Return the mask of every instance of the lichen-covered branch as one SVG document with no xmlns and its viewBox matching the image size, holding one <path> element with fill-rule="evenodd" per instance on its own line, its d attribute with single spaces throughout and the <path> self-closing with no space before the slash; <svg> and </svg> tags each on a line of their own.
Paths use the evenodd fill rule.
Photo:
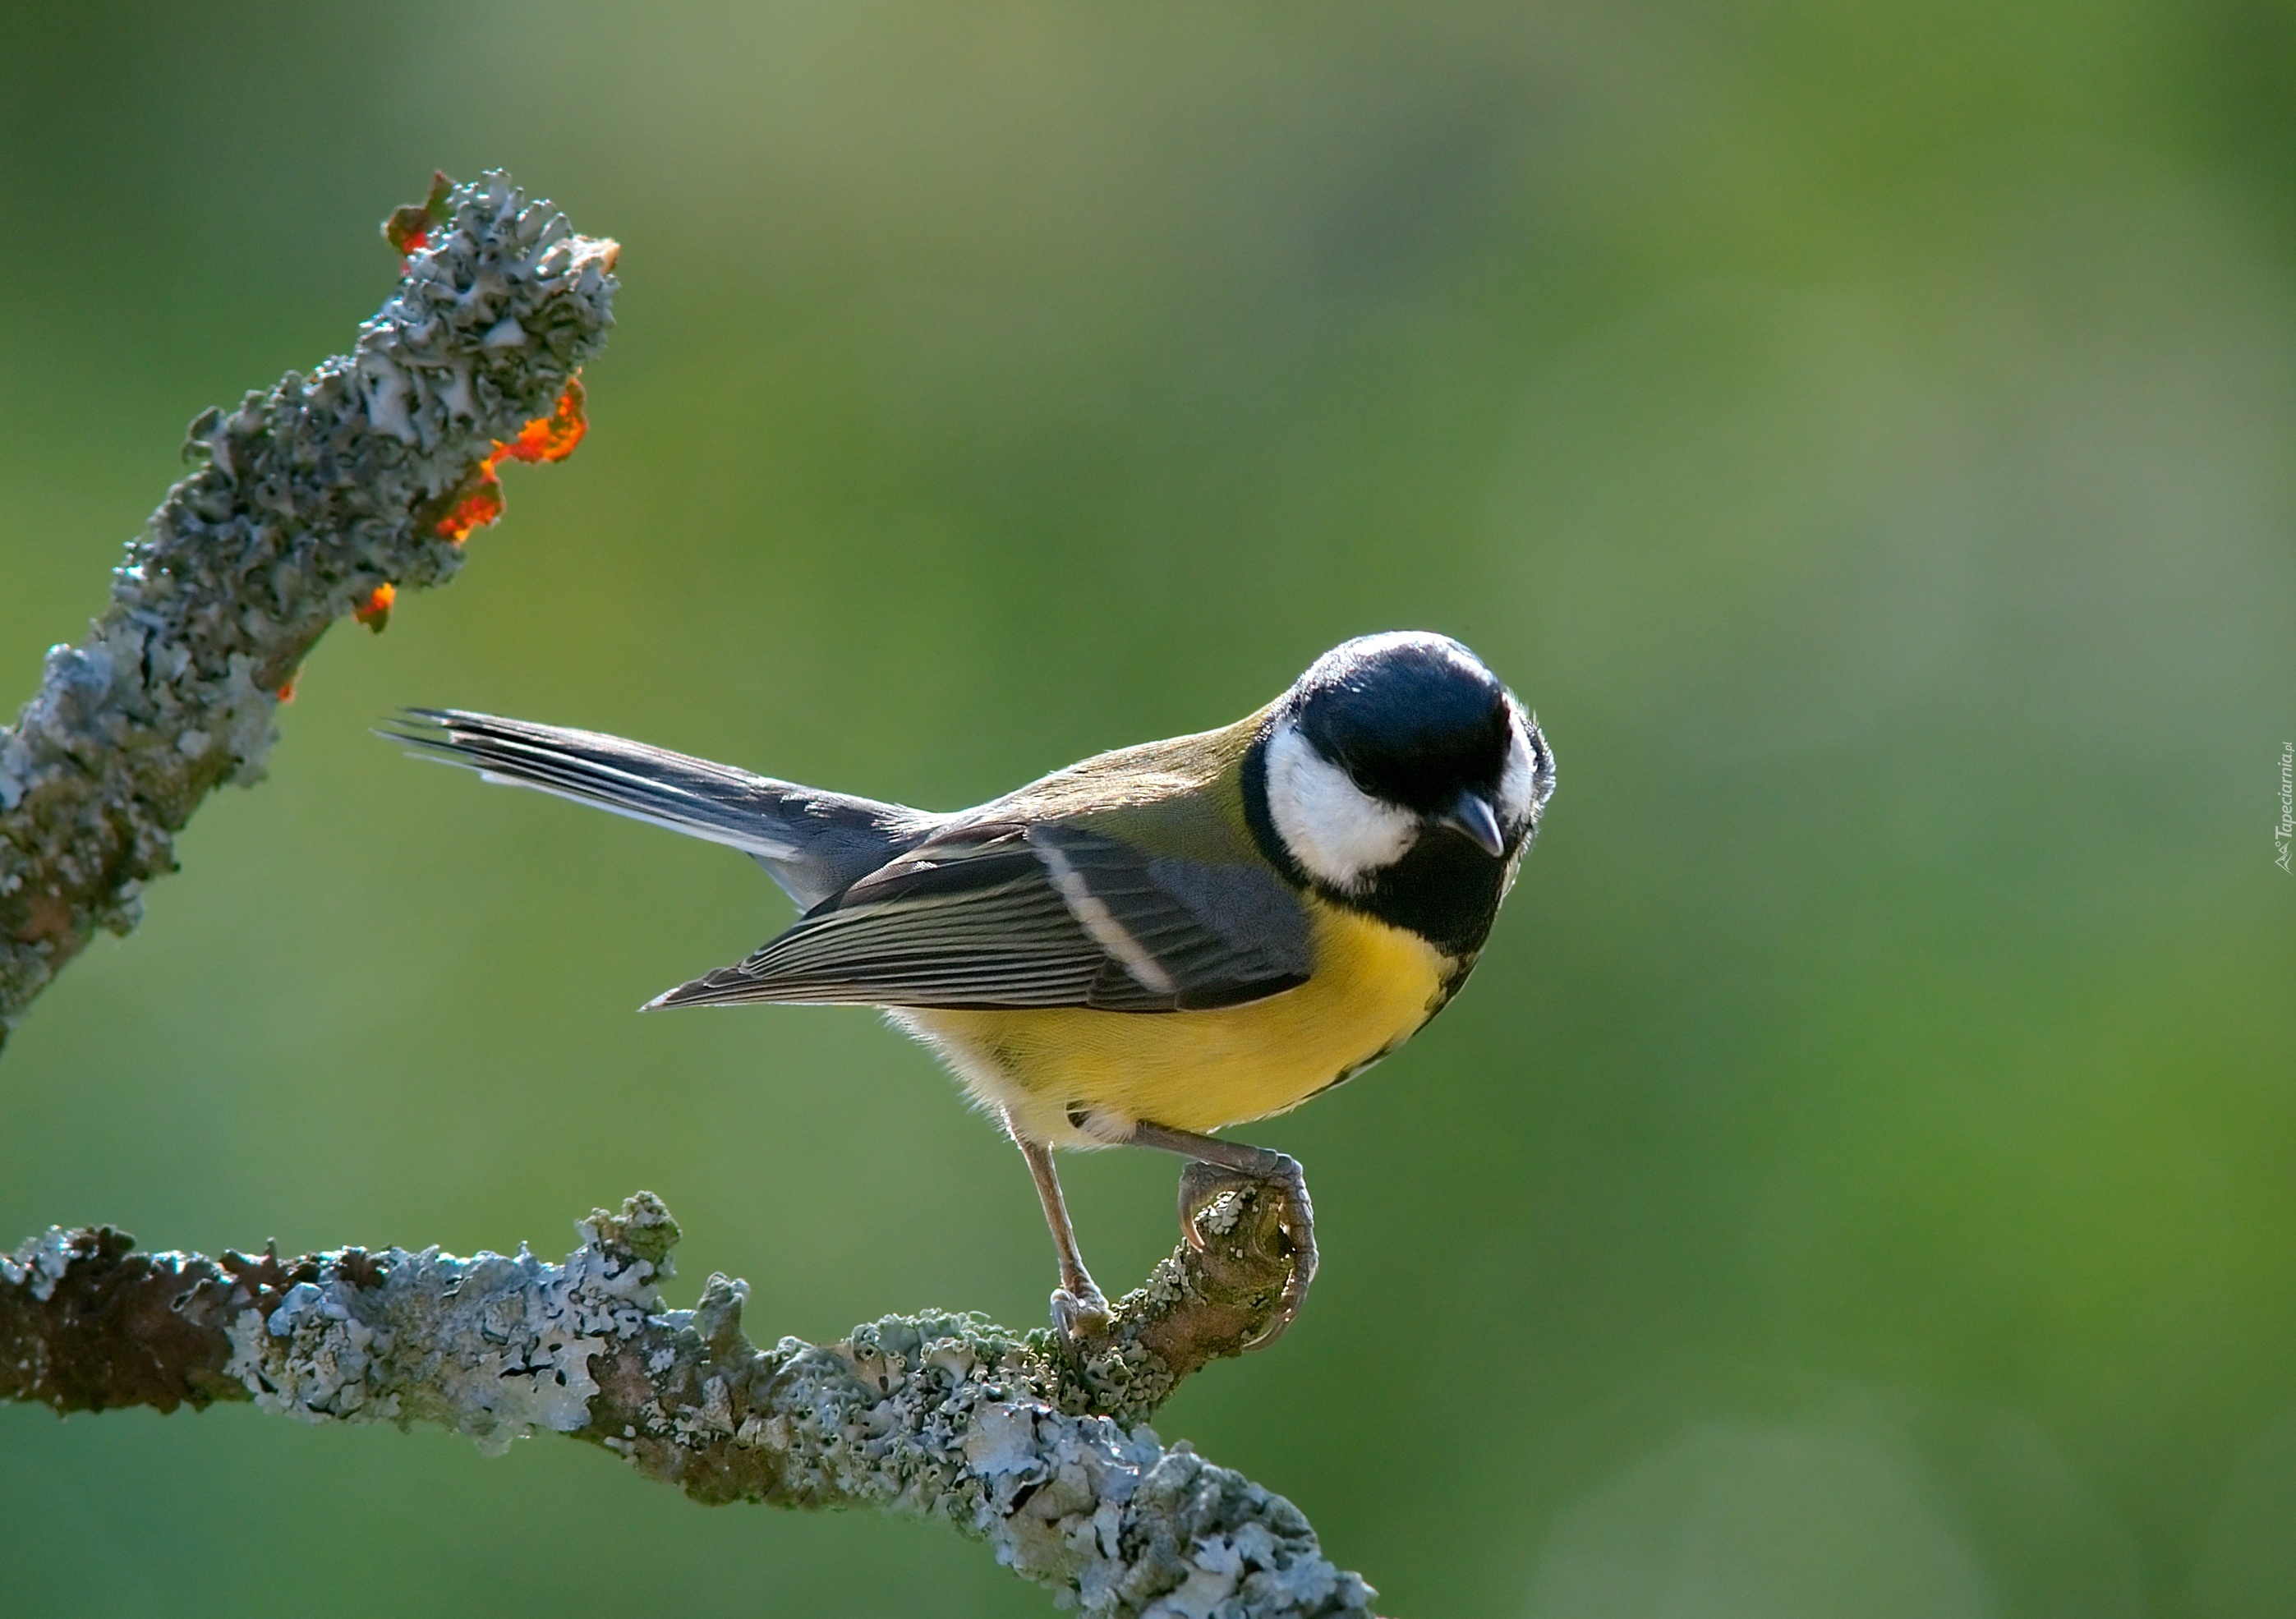
<svg viewBox="0 0 2296 1619">
<path fill-rule="evenodd" d="M 141 1254 L 111 1229 L 53 1230 L 0 1261 L 0 1397 L 69 1410 L 244 1400 L 313 1422 L 436 1422 L 495 1452 L 537 1429 L 586 1438 L 701 1501 L 875 1507 L 945 1520 L 991 1543 L 998 1560 L 1091 1615 L 1197 1619 L 1365 1615 L 1372 1590 L 1324 1559 L 1308 1521 L 1288 1501 L 1139 1426 L 1179 1379 L 1213 1356 L 1234 1353 L 1267 1324 L 1290 1261 L 1273 1207 L 1247 1188 L 1221 1195 L 1204 1250 L 1181 1247 L 1116 1309 L 1116 1327 L 1078 1360 L 1048 1331 L 1018 1335 L 970 1313 L 888 1316 L 837 1344 L 753 1345 L 742 1329 L 747 1284 L 712 1275 L 694 1311 L 664 1310 L 659 1292 L 678 1230 L 661 1203 L 644 1192 L 578 1224 L 584 1244 L 558 1266 L 534 1257 L 350 1248 L 302 1257 Z"/>
<path fill-rule="evenodd" d="M 404 276 L 381 311 L 361 326 L 354 350 L 193 422 L 184 452 L 201 464 L 171 490 L 113 576 L 111 603 L 81 642 L 49 653 L 41 689 L 0 740 L 0 1037 L 98 926 L 124 933 L 137 920 L 142 884 L 173 869 L 172 837 L 217 784 L 260 777 L 282 691 L 328 625 L 350 613 L 379 625 L 396 590 L 442 583 L 461 566 L 460 536 L 500 509 L 492 469 L 501 455 L 551 459 L 578 436 L 577 370 L 602 347 L 610 323 L 616 244 L 574 235 L 563 217 L 493 173 L 472 185 L 438 184 L 429 203 L 394 215 L 390 233 L 406 256 Z"/>
</svg>

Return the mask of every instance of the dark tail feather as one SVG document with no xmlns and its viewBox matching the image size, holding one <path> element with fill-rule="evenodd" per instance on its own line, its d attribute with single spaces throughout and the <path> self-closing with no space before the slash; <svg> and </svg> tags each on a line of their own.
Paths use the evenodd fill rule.
<svg viewBox="0 0 2296 1619">
<path fill-rule="evenodd" d="M 758 859 L 803 907 L 816 904 L 921 839 L 939 818 L 896 805 L 813 789 L 614 736 L 453 709 L 408 708 L 378 734 L 407 746 L 416 756 L 473 769 L 488 781 L 527 787 L 742 850 Z"/>
</svg>

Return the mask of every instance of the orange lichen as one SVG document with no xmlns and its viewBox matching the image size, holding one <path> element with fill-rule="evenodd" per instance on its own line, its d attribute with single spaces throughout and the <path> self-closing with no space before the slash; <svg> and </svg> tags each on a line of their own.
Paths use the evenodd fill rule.
<svg viewBox="0 0 2296 1619">
<path fill-rule="evenodd" d="M 500 484 L 493 470 L 496 457 L 489 456 L 475 466 L 453 495 L 447 513 L 436 525 L 438 533 L 459 545 L 474 529 L 495 521 L 505 507 Z"/>
<path fill-rule="evenodd" d="M 528 421 L 514 440 L 506 445 L 497 442 L 496 460 L 504 456 L 530 463 L 554 462 L 570 454 L 587 432 L 585 413 L 586 394 L 578 373 L 570 379 L 551 415 Z"/>
<path fill-rule="evenodd" d="M 496 441 L 493 452 L 478 462 L 450 497 L 446 515 L 436 523 L 437 533 L 459 544 L 476 528 L 496 521 L 504 509 L 504 500 L 496 469 L 504 458 L 533 463 L 557 462 L 571 453 L 586 433 L 584 389 L 578 375 L 570 379 L 551 415 L 529 421 L 512 442 Z"/>
<path fill-rule="evenodd" d="M 299 675 L 299 671 L 277 690 L 276 698 L 281 704 L 292 703 L 295 699 Z"/>
<path fill-rule="evenodd" d="M 378 634 L 386 627 L 395 600 L 396 591 L 394 584 L 385 583 L 375 587 L 363 602 L 353 609 L 353 617 L 358 622 L 366 626 Z"/>
</svg>

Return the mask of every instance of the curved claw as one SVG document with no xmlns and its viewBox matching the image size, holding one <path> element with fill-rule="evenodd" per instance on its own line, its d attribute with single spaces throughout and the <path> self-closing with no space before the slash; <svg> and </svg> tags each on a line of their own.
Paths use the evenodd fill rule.
<svg viewBox="0 0 2296 1619">
<path fill-rule="evenodd" d="M 1318 1267 L 1312 1203 L 1300 1164 L 1287 1155 L 1274 1155 L 1277 1160 L 1270 1173 L 1260 1175 L 1193 1159 L 1184 1168 L 1177 1190 L 1183 1238 L 1195 1251 L 1203 1252 L 1208 1241 L 1202 1223 L 1223 1192 L 1246 1187 L 1271 1193 L 1279 1200 L 1277 1228 L 1288 1254 L 1290 1268 L 1267 1327 L 1242 1346 L 1246 1352 L 1264 1347 L 1280 1337 L 1299 1314 Z M 1223 1236 L 1233 1225 L 1233 1214 L 1229 1225 L 1213 1228 Z"/>
</svg>

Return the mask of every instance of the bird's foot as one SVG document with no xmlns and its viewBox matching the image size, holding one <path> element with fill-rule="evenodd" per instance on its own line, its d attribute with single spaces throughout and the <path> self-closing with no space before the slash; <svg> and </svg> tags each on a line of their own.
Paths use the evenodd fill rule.
<svg viewBox="0 0 2296 1619">
<path fill-rule="evenodd" d="M 1280 1337 L 1300 1312 L 1318 1265 L 1312 1203 L 1300 1163 L 1287 1155 L 1270 1153 L 1273 1163 L 1266 1173 L 1253 1173 L 1193 1159 L 1186 1164 L 1180 1177 L 1178 1198 L 1182 1235 L 1190 1247 L 1201 1253 L 1213 1239 L 1229 1237 L 1243 1215 L 1243 1201 L 1226 1194 L 1248 1191 L 1274 1201 L 1273 1242 L 1290 1263 L 1267 1326 L 1242 1346 L 1246 1352 L 1264 1347 Z"/>
<path fill-rule="evenodd" d="M 1071 1347 L 1089 1339 L 1103 1338 L 1113 1328 L 1113 1313 L 1104 1296 L 1086 1275 L 1054 1290 L 1050 1299 L 1051 1314 L 1056 1329 Z"/>
</svg>

